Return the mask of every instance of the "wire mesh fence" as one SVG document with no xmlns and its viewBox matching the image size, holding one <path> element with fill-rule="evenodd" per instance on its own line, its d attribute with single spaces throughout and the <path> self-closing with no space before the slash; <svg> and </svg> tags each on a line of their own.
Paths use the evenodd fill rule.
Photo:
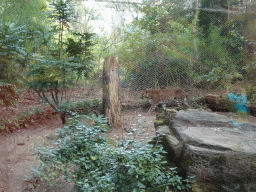
<svg viewBox="0 0 256 192">
<path fill-rule="evenodd" d="M 33 76 L 40 79 L 39 71 L 45 71 L 45 75 L 50 77 L 41 81 L 51 81 L 51 76 L 60 76 L 54 80 L 62 82 L 71 75 L 61 74 L 61 70 L 65 71 L 70 66 L 69 72 L 75 76 L 82 70 L 86 71 L 84 81 L 74 88 L 79 89 L 81 97 L 71 94 L 70 99 L 72 101 L 97 98 L 101 99 L 103 95 L 102 74 L 104 59 L 114 55 L 120 58 L 120 67 L 119 72 L 122 103 L 138 101 L 141 91 L 149 89 L 163 89 L 167 87 L 181 87 L 192 97 L 198 97 L 211 93 L 226 94 L 232 92 L 245 94 L 249 102 L 255 102 L 256 96 L 255 42 L 256 0 L 225 0 L 221 1 L 211 0 L 143 0 L 125 1 L 94 0 L 94 2 L 104 3 L 116 15 L 112 17 L 111 32 L 107 34 L 106 38 L 102 36 L 94 36 L 90 32 L 89 24 L 83 28 L 86 32 L 80 30 L 79 22 L 91 18 L 88 11 L 80 10 L 72 5 L 72 13 L 78 16 L 83 13 L 80 19 L 66 22 L 77 32 L 72 34 L 73 41 L 63 33 L 64 39 L 60 38 L 63 32 L 62 28 L 58 28 L 57 32 L 52 38 L 56 51 L 47 44 L 51 36 L 49 31 L 49 39 L 42 33 L 40 38 L 44 39 L 45 45 L 39 46 L 39 44 L 30 50 L 32 61 L 31 66 L 35 66 L 34 72 L 39 76 Z M 9 32 L 1 35 L 1 44 L 10 46 L 2 56 L 2 61 L 5 71 L 0 72 L 3 77 L 10 74 L 24 75 L 12 72 L 16 65 L 9 63 L 5 65 L 5 60 L 9 60 L 9 55 L 16 55 L 12 51 L 12 41 L 24 48 L 29 44 L 33 45 L 38 40 L 34 40 L 24 46 L 18 36 L 24 33 L 22 31 L 14 35 L 20 28 L 9 27 Z M 21 51 L 17 62 L 22 63 L 23 67 L 29 66 L 26 54 Z M 53 23 L 61 23 L 68 34 L 63 21 L 60 17 L 56 17 Z M 34 39 L 27 34 L 21 37 L 27 40 Z M 59 9 L 65 12 L 66 8 L 56 6 L 56 10 Z M 44 54 L 49 56 L 44 61 L 40 58 Z M 95 47 L 93 45 L 94 40 L 100 44 Z M 71 60 L 78 56 L 83 60 Z M 77 2 L 68 2 L 68 6 Z M 42 66 L 37 69 L 35 64 Z M 129 14 L 131 19 L 126 19 Z M 18 45 L 16 50 L 21 50 Z"/>
<path fill-rule="evenodd" d="M 193 96 L 202 96 L 202 94 L 217 92 L 221 94 L 232 92 L 241 93 L 245 94 L 251 101 L 255 99 L 255 51 L 255 1 L 216 1 L 207 0 L 202 1 L 187 1 L 184 4 L 173 1 L 152 2 L 139 8 L 143 15 L 131 24 L 133 25 L 128 25 L 123 29 L 122 40 L 115 53 L 120 57 L 120 74 L 122 94 L 128 97 L 137 96 L 140 91 L 147 89 L 153 89 L 169 87 L 182 87 Z"/>
<path fill-rule="evenodd" d="M 109 51 L 104 56 L 114 55 L 119 57 L 120 61 L 120 67 L 119 71 L 121 96 L 122 103 L 136 103 L 139 99 L 142 91 L 149 89 L 163 89 L 167 87 L 181 87 L 187 92 L 190 98 L 193 98 L 209 94 L 225 94 L 233 92 L 237 94 L 245 94 L 250 102 L 255 102 L 256 96 L 255 42 L 256 36 L 255 30 L 256 13 L 255 11 L 256 1 L 223 0 L 225 1 L 203 0 L 182 1 L 170 0 L 155 1 L 153 0 L 132 2 L 130 1 L 107 1 L 106 6 L 116 13 L 117 18 L 113 18 L 112 32 L 109 39 L 109 43 L 104 49 Z M 103 93 L 102 90 L 102 69 L 100 66 L 96 73 L 85 80 L 82 84 L 84 97 L 88 99 L 97 98 L 102 98 Z M 131 22 L 126 22 L 126 16 L 128 12 L 134 20 Z M 104 59 L 103 56 L 98 63 L 103 63 Z"/>
</svg>

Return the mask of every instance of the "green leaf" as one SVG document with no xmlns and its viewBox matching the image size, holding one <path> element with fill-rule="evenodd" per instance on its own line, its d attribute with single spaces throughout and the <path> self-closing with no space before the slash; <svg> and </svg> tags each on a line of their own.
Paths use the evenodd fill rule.
<svg viewBox="0 0 256 192">
<path fill-rule="evenodd" d="M 3 125 L 1 126 L 0 127 L 1 130 L 5 129 L 5 125 Z"/>
</svg>

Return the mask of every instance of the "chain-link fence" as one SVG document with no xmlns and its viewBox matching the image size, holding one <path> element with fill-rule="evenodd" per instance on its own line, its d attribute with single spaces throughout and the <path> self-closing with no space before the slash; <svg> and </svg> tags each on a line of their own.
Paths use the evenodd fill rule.
<svg viewBox="0 0 256 192">
<path fill-rule="evenodd" d="M 143 90 L 170 87 L 182 87 L 194 97 L 209 93 L 214 93 L 225 94 L 233 91 L 239 94 L 243 93 L 251 100 L 255 99 L 255 52 L 255 24 L 256 18 L 254 1 L 218 1 L 205 0 L 201 1 L 187 1 L 187 3 L 182 4 L 173 1 L 156 3 L 152 2 L 137 9 L 144 14 L 131 25 L 127 25 L 123 30 L 121 43 L 117 50 L 117 54 L 121 59 L 120 70 L 121 85 L 123 98 L 131 98 Z"/>
<path fill-rule="evenodd" d="M 116 12 L 117 17 L 112 27 L 111 46 L 107 46 L 109 50 L 108 55 L 115 55 L 119 57 L 120 61 L 120 69 L 119 71 L 122 103 L 130 103 L 137 102 L 140 94 L 143 90 L 152 89 L 162 89 L 166 87 L 181 87 L 187 92 L 190 98 L 194 98 L 210 94 L 226 94 L 232 92 L 239 94 L 245 94 L 248 101 L 255 102 L 256 91 L 255 80 L 256 73 L 255 68 L 255 41 L 256 37 L 255 28 L 256 14 L 255 10 L 256 2 L 252 1 L 225 0 L 223 1 L 203 0 L 185 1 L 166 1 L 146 1 L 142 2 L 120 1 L 109 1 L 107 6 L 112 8 L 112 11 Z M 97 97 L 102 99 L 102 72 L 101 70 L 91 78 L 85 86 L 85 93 L 87 98 Z M 127 13 L 132 14 L 133 22 L 125 22 Z"/>
</svg>

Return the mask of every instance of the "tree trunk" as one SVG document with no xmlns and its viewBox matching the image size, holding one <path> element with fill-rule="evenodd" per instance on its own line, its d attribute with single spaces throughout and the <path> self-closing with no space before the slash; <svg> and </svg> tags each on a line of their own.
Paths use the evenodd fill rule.
<svg viewBox="0 0 256 192">
<path fill-rule="evenodd" d="M 113 126 L 113 127 L 117 127 L 121 125 L 121 109 L 120 92 L 120 88 L 119 83 L 120 85 L 119 74 L 119 58 L 116 56 L 112 56 L 105 59 L 103 70 L 103 114 L 108 118 L 109 124 Z"/>
<path fill-rule="evenodd" d="M 194 38 L 194 44 L 195 58 L 194 56 L 195 60 L 194 69 L 196 72 L 200 72 L 201 71 L 201 67 L 199 59 L 198 46 L 197 41 L 197 37 L 196 32 L 197 34 L 198 16 L 198 0 L 195 1 L 195 5 L 194 18 L 195 16 L 193 23 L 194 21 L 193 34 L 195 35 Z"/>
<path fill-rule="evenodd" d="M 60 113 L 60 117 L 62 121 L 62 124 L 65 125 L 66 123 L 66 113 L 64 112 L 65 113 Z"/>
</svg>

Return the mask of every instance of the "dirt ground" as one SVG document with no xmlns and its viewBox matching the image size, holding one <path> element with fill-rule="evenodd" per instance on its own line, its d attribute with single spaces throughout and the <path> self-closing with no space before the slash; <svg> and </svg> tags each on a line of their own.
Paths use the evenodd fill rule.
<svg viewBox="0 0 256 192">
<path fill-rule="evenodd" d="M 51 137 L 58 129 L 63 127 L 60 118 L 54 117 L 56 118 L 44 119 L 40 122 L 34 122 L 28 125 L 24 128 L 7 135 L 0 135 L 0 192 L 21 192 L 29 183 L 24 182 L 25 176 L 29 174 L 30 168 L 29 170 L 30 165 L 37 163 L 36 156 L 29 153 L 40 143 L 46 146 L 53 142 Z M 123 138 L 131 137 L 127 133 L 134 131 L 134 139 L 139 141 L 143 140 L 147 141 L 152 139 L 155 134 L 154 121 L 156 117 L 156 112 L 153 112 L 149 115 L 145 115 L 147 112 L 141 109 L 135 110 L 126 110 L 122 112 L 122 127 L 119 129 L 114 129 L 106 135 L 109 138 L 119 141 Z M 9 107 L 8 109 L 4 107 L 0 107 L 0 119 L 14 117 L 18 114 L 27 109 L 38 107 L 40 108 L 44 106 L 39 101 L 37 95 L 24 90 L 25 91 L 20 92 L 20 99 L 17 107 Z M 235 119 L 234 114 L 220 113 L 241 122 L 247 122 L 256 123 L 256 117 L 248 116 L 250 117 Z M 80 90 L 80 92 L 76 93 L 78 99 L 79 95 L 83 97 L 84 90 Z M 144 134 L 139 134 L 139 132 L 143 132 Z M 60 191 L 68 191 L 64 189 Z"/>
<path fill-rule="evenodd" d="M 63 126 L 61 120 L 58 118 L 51 119 L 47 119 L 40 124 L 28 126 L 27 129 L 20 130 L 10 135 L 6 136 L 1 136 L 0 139 L 0 192 L 20 192 L 29 184 L 23 181 L 25 175 L 29 175 L 29 167 L 33 164 L 37 164 L 36 157 L 30 153 L 34 148 L 34 147 L 40 143 L 47 146 L 51 142 L 50 135 L 54 134 L 57 130 Z M 153 123 L 155 118 L 155 112 L 148 116 L 143 116 L 145 112 L 133 111 L 124 113 L 122 116 L 123 126 L 125 128 L 133 129 L 136 128 L 138 132 L 142 131 L 146 134 L 134 136 L 136 140 L 149 140 L 155 135 L 155 131 Z M 114 130 L 107 135 L 108 138 L 114 138 L 115 140 L 119 140 L 122 138 L 127 138 L 128 136 L 127 132 L 120 129 L 118 130 Z"/>
<path fill-rule="evenodd" d="M 53 142 L 51 136 L 56 132 L 58 128 L 62 128 L 63 126 L 60 118 L 55 117 L 50 119 L 45 119 L 40 122 L 35 122 L 26 126 L 25 128 L 15 131 L 6 135 L 6 136 L 0 134 L 0 192 L 21 192 L 30 183 L 22 181 L 25 179 L 25 175 L 29 176 L 30 166 L 38 163 L 36 160 L 36 156 L 31 154 L 31 152 L 38 144 L 49 145 Z M 145 116 L 146 111 L 140 110 L 127 110 L 122 113 L 122 127 L 119 129 L 114 129 L 106 135 L 107 137 L 117 141 L 119 141 L 123 138 L 129 138 L 128 133 L 134 130 L 134 140 L 140 140 L 144 139 L 146 141 L 150 140 L 155 134 L 154 123 L 156 111 L 149 115 Z M 36 95 L 25 91 L 18 102 L 18 107 L 9 107 L 7 111 L 4 107 L 0 107 L 1 113 L 1 118 L 10 118 L 19 114 L 18 113 L 35 106 L 40 107 L 41 105 Z M 137 134 L 144 131 L 144 135 Z M 67 191 L 67 189 L 63 189 L 63 191 Z M 41 191 L 39 186 L 38 191 Z"/>
<path fill-rule="evenodd" d="M 47 144 L 46 136 L 54 133 L 57 129 L 62 127 L 62 121 L 58 118 L 54 118 L 52 119 L 47 119 L 40 124 L 36 124 L 28 126 L 27 129 L 20 130 L 10 135 L 0 137 L 0 155 L 1 153 L 0 160 L 0 192 L 21 192 L 24 184 L 23 179 L 25 178 L 24 175 L 28 175 L 30 168 L 29 170 L 30 165 L 37 163 L 35 155 L 31 155 L 30 151 L 35 147 L 38 143 Z"/>
</svg>

